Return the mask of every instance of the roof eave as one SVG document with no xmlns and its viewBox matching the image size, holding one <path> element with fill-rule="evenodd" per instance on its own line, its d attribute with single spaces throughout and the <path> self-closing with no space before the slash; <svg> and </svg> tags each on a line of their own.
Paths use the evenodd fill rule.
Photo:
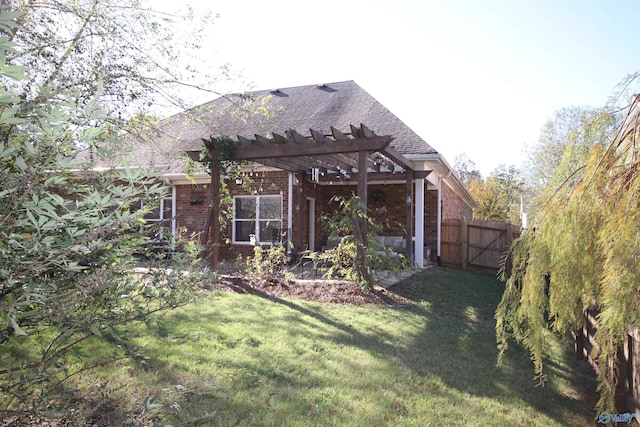
<svg viewBox="0 0 640 427">
<path fill-rule="evenodd" d="M 477 203 L 466 187 L 461 181 L 453 169 L 444 157 L 439 153 L 418 153 L 416 154 L 407 154 L 404 156 L 417 164 L 423 163 L 425 169 L 430 169 L 442 179 L 471 209 L 477 209 L 478 205 Z"/>
</svg>

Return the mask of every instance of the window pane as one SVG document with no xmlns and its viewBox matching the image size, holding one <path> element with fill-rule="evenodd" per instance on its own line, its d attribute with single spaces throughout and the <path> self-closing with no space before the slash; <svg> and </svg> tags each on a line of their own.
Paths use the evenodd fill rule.
<svg viewBox="0 0 640 427">
<path fill-rule="evenodd" d="M 282 205 L 280 196 L 264 196 L 260 198 L 260 219 L 281 219 L 282 213 Z"/>
<path fill-rule="evenodd" d="M 282 234 L 281 225 L 281 221 L 260 221 L 259 241 L 263 243 L 274 243 L 282 241 L 281 232 Z"/>
<path fill-rule="evenodd" d="M 256 197 L 237 197 L 235 200 L 235 218 L 240 219 L 254 219 L 256 214 Z"/>
<path fill-rule="evenodd" d="M 163 199 L 164 204 L 163 209 L 162 215 L 162 219 L 171 219 L 172 215 L 172 199 Z"/>
<path fill-rule="evenodd" d="M 255 233 L 255 221 L 235 221 L 235 241 L 246 242 L 250 242 L 250 235 Z"/>
<path fill-rule="evenodd" d="M 142 204 L 144 208 L 149 210 L 149 212 L 145 213 L 144 216 L 145 219 L 151 221 L 156 221 L 160 219 L 160 202 L 157 200 L 153 200 L 149 201 L 146 201 Z"/>
</svg>

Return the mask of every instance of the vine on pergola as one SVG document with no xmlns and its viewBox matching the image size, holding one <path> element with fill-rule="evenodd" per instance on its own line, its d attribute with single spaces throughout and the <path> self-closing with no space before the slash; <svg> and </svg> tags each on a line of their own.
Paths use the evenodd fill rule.
<svg viewBox="0 0 640 427">
<path fill-rule="evenodd" d="M 225 177 L 230 176 L 231 173 L 237 173 L 241 165 L 247 163 L 246 161 L 234 160 L 233 157 L 234 149 L 237 145 L 237 143 L 232 137 L 225 135 L 213 136 L 207 139 L 202 139 L 204 146 L 200 155 L 200 161 L 206 164 L 210 164 L 212 168 L 216 168 Z M 211 158 L 211 152 L 217 152 L 219 156 L 215 159 Z"/>
<path fill-rule="evenodd" d="M 231 212 L 222 208 L 223 205 L 230 205 L 230 194 L 221 176 L 233 178 L 239 176 L 241 165 L 247 162 L 233 159 L 234 148 L 237 144 L 232 137 L 225 135 L 212 136 L 207 139 L 202 139 L 204 146 L 200 153 L 200 162 L 209 165 L 212 178 L 210 199 L 211 203 L 207 217 L 202 242 L 205 248 L 201 255 L 203 259 L 209 258 L 214 270 L 217 268 L 217 260 L 219 247 L 220 225 L 230 218 Z M 242 185 L 247 185 L 245 180 Z"/>
</svg>

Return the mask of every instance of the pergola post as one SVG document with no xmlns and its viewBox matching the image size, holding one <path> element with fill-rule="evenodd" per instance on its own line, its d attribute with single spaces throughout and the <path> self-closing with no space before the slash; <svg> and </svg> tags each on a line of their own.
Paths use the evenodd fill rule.
<svg viewBox="0 0 640 427">
<path fill-rule="evenodd" d="M 297 217 L 296 224 L 296 231 L 293 236 L 294 238 L 289 237 L 292 241 L 294 245 L 294 250 L 298 253 L 302 250 L 303 230 L 304 221 L 303 220 L 303 215 L 305 204 L 304 194 L 303 189 L 303 182 L 304 178 L 303 174 L 299 174 L 299 176 L 294 175 L 294 182 L 297 178 L 298 184 L 295 193 L 295 213 Z"/>
<path fill-rule="evenodd" d="M 210 167 L 211 174 L 210 187 L 210 199 L 209 214 L 206 221 L 203 240 L 205 245 L 205 256 L 209 264 L 213 271 L 217 271 L 219 259 L 219 249 L 220 227 L 219 219 L 220 209 L 220 189 L 221 185 L 219 153 L 218 150 L 209 149 L 209 154 L 211 158 Z"/>
<path fill-rule="evenodd" d="M 425 178 L 419 178 L 415 180 L 415 192 L 414 199 L 415 213 L 415 226 L 414 230 L 415 238 L 415 246 L 414 250 L 416 267 L 420 268 L 424 268 L 424 247 L 425 239 L 424 235 L 425 201 Z"/>
<path fill-rule="evenodd" d="M 357 259 L 355 263 L 357 268 L 367 284 L 371 284 L 372 278 L 370 272 L 366 264 L 367 244 L 367 236 L 368 228 L 367 220 L 368 216 L 367 209 L 367 196 L 368 176 L 367 169 L 368 151 L 358 151 L 358 193 L 360 206 L 365 219 L 357 218 L 355 220 L 356 231 L 359 242 L 356 252 Z"/>
<path fill-rule="evenodd" d="M 367 165 L 368 153 L 365 151 L 358 151 L 358 185 L 357 194 L 360 199 L 363 208 L 366 213 L 367 205 L 367 188 L 368 182 Z"/>
</svg>

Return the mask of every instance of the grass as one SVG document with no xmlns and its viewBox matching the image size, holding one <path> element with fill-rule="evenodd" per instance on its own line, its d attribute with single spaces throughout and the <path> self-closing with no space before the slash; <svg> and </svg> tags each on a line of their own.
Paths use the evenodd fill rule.
<svg viewBox="0 0 640 427">
<path fill-rule="evenodd" d="M 449 425 L 504 426 L 592 425 L 595 415 L 586 396 L 592 395 L 594 380 L 587 366 L 576 363 L 566 343 L 556 342 L 549 352 L 546 365 L 549 382 L 543 387 L 535 387 L 532 365 L 526 352 L 514 344 L 507 353 L 502 369 L 495 366 L 497 357 L 493 316 L 504 286 L 492 276 L 435 267 L 409 278 L 394 291 L 412 300 L 407 306 L 353 306 L 324 304 L 216 291 L 153 322 L 132 326 L 127 332 L 145 357 L 135 361 L 120 361 L 73 382 L 87 393 L 103 393 L 102 403 L 118 409 L 123 420 L 145 409 L 144 419 L 174 425 L 257 426 L 422 426 Z M 95 342 L 86 352 L 92 354 L 111 351 Z"/>
</svg>

